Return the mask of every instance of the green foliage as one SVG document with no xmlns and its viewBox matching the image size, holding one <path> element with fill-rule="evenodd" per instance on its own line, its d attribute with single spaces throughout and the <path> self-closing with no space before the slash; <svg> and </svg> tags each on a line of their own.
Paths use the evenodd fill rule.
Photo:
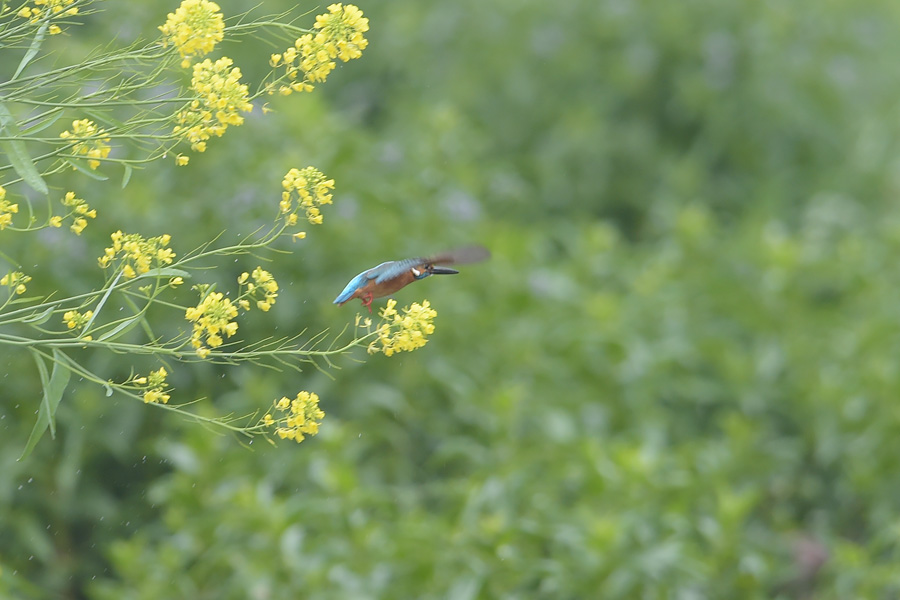
<svg viewBox="0 0 900 600">
<path fill-rule="evenodd" d="M 360 6 L 371 20 L 370 45 L 362 59 L 337 70 L 319 95 L 270 99 L 275 116 L 232 131 L 184 170 L 135 171 L 126 196 L 106 206 L 82 237 L 45 235 L 28 254 L 38 263 L 60 254 L 54 284 L 93 278 L 93 263 L 114 223 L 137 218 L 146 237 L 167 231 L 191 248 L 221 230 L 247 235 L 268 213 L 257 209 L 274 181 L 295 164 L 316 164 L 338 181 L 332 222 L 312 232 L 301 258 L 274 256 L 282 289 L 270 313 L 286 336 L 315 321 L 340 330 L 356 312 L 330 303 L 350 276 L 378 262 L 479 241 L 493 250 L 493 261 L 412 285 L 396 294 L 400 305 L 427 296 L 438 312 L 430 343 L 411 354 L 340 363 L 340 370 L 284 373 L 208 365 L 172 376 L 177 394 L 212 398 L 216 415 L 267 404 L 287 387 L 316 389 L 326 414 L 319 436 L 301 445 L 242 444 L 72 381 L 56 415 L 57 439 L 17 463 L 41 404 L 41 383 L 29 355 L 0 354 L 0 595 L 29 598 L 285 598 L 892 598 L 900 595 L 900 486 L 899 276 L 892 266 L 900 250 L 896 168 L 900 82 L 892 66 L 900 25 L 894 3 L 615 2 L 378 3 Z M 149 3 L 110 3 L 88 27 L 97 40 L 135 19 L 162 23 L 169 8 Z M 129 363 L 84 349 L 77 357 L 94 371 L 128 376 Z M 247 38 L 225 47 L 240 65 L 264 43 Z M 223 263 L 222 281 L 237 279 L 242 269 Z"/>
</svg>

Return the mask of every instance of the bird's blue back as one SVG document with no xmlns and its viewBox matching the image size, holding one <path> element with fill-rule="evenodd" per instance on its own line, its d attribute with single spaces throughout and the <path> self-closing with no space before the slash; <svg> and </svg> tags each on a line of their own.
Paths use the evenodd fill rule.
<svg viewBox="0 0 900 600">
<path fill-rule="evenodd" d="M 339 304 L 349 300 L 356 290 L 366 285 L 372 279 L 376 279 L 376 284 L 399 275 L 404 270 L 400 270 L 394 275 L 382 279 L 378 276 L 386 270 L 390 270 L 390 267 L 398 262 L 407 262 L 405 261 L 388 261 L 360 273 L 352 279 L 334 301 L 334 304 Z"/>
<path fill-rule="evenodd" d="M 370 276 L 375 278 L 377 285 L 395 278 L 412 268 L 423 263 L 425 259 L 419 258 L 412 258 L 403 260 L 386 262 L 370 270 Z"/>
</svg>

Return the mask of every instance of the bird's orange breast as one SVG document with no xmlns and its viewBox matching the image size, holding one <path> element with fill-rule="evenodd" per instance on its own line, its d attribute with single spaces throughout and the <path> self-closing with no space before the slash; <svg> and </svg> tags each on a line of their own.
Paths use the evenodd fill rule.
<svg viewBox="0 0 900 600">
<path fill-rule="evenodd" d="M 377 284 L 375 279 L 371 280 L 358 291 L 356 295 L 361 296 L 371 293 L 373 298 L 379 298 L 390 295 L 416 280 L 411 270 L 407 270 L 398 276 Z"/>
</svg>

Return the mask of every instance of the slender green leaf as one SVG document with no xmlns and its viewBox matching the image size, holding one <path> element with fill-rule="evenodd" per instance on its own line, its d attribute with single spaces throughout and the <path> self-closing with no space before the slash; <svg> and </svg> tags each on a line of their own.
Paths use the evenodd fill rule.
<svg viewBox="0 0 900 600">
<path fill-rule="evenodd" d="M 53 110 L 51 115 L 48 117 L 31 126 L 21 130 L 21 136 L 28 136 L 36 134 L 48 128 L 54 124 L 62 117 L 63 113 L 62 109 L 57 110 Z"/>
<path fill-rule="evenodd" d="M 49 24 L 48 21 L 44 21 L 37 30 L 29 48 L 18 66 L 16 71 L 11 79 L 15 80 L 29 63 L 37 54 L 44 39 Z"/>
<path fill-rule="evenodd" d="M 40 296 L 21 296 L 9 301 L 8 306 L 20 304 L 32 304 L 44 298 Z"/>
<path fill-rule="evenodd" d="M 99 316 L 100 312 L 122 275 L 123 271 L 120 270 L 114 279 L 110 284 L 97 306 L 94 310 L 92 316 L 82 329 L 82 336 L 88 333 L 89 330 L 94 321 Z"/>
<path fill-rule="evenodd" d="M 31 350 L 37 365 L 43 389 L 43 396 L 37 419 L 22 454 L 18 460 L 23 460 L 29 455 L 48 427 L 51 431 L 51 435 L 55 440 L 55 415 L 63 394 L 71 376 L 71 372 L 61 362 L 66 359 L 60 350 L 54 348 L 52 361 L 55 363 L 48 378 L 47 369 L 41 356 L 36 350 Z"/>
<path fill-rule="evenodd" d="M 121 187 L 124 189 L 128 184 L 133 173 L 133 169 L 129 163 L 123 163 L 124 171 Z"/>
<path fill-rule="evenodd" d="M 108 176 L 93 170 L 82 165 L 79 160 L 66 159 L 66 162 L 74 168 L 87 176 L 91 178 L 99 181 L 103 181 L 108 180 Z"/>
<path fill-rule="evenodd" d="M 40 325 L 46 322 L 50 318 L 57 306 L 58 305 L 56 305 L 49 307 L 40 313 L 26 317 L 21 322 L 36 325 Z"/>
<path fill-rule="evenodd" d="M 157 339 L 151 328 L 146 318 L 142 316 L 139 322 L 140 322 L 141 326 L 148 338 L 148 339 L 152 340 Z M 136 314 L 141 312 L 140 308 L 137 305 L 132 299 L 126 295 L 122 297 L 124 301 Z"/>
<path fill-rule="evenodd" d="M 18 139 L 0 141 L 0 147 L 8 157 L 11 165 L 19 176 L 31 187 L 36 191 L 46 195 L 49 191 L 47 185 L 41 176 L 27 151 L 24 142 Z M 0 102 L 0 131 L 4 132 L 8 138 L 19 138 L 21 135 L 15 120 L 6 105 Z"/>
<path fill-rule="evenodd" d="M 103 341 L 112 338 L 117 335 L 126 333 L 140 323 L 140 320 L 144 318 L 142 313 L 124 321 L 109 331 L 100 336 L 96 341 Z"/>
<path fill-rule="evenodd" d="M 158 268 L 160 269 L 155 269 L 142 274 L 134 279 L 164 277 L 180 277 L 187 279 L 191 277 L 189 272 L 175 268 Z"/>
</svg>

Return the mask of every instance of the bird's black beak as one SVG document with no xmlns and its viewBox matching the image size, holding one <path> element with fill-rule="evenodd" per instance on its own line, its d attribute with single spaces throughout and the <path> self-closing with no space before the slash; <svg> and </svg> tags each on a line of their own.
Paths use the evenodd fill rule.
<svg viewBox="0 0 900 600">
<path fill-rule="evenodd" d="M 460 272 L 451 268 L 436 266 L 431 267 L 431 274 L 457 274 Z"/>
</svg>

